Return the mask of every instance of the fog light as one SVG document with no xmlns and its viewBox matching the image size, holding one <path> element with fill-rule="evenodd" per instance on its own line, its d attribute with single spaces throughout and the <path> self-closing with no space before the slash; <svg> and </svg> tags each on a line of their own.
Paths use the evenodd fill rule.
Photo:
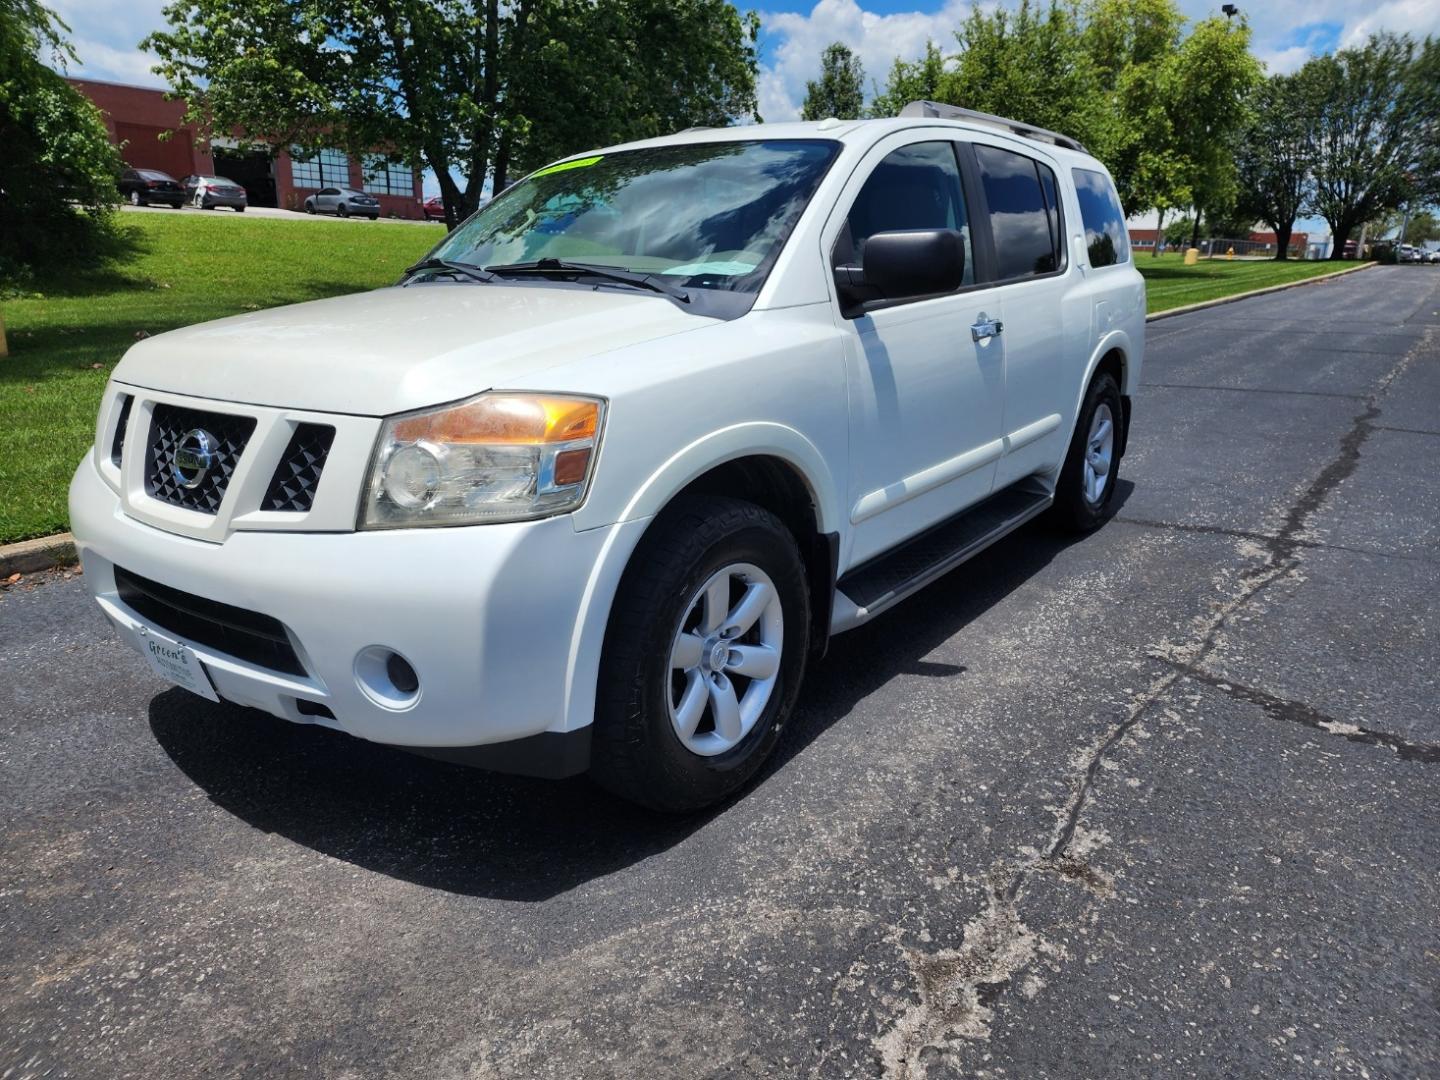
<svg viewBox="0 0 1440 1080">
<path fill-rule="evenodd" d="M 374 703 L 385 709 L 401 711 L 411 707 L 420 699 L 420 685 L 418 675 L 410 662 L 394 650 L 382 646 L 372 645 L 360 651 L 355 658 L 354 672 L 359 689 Z"/>
<path fill-rule="evenodd" d="M 386 673 L 394 687 L 402 693 L 407 695 L 412 694 L 418 689 L 419 683 L 418 677 L 410 663 L 397 653 L 391 653 L 386 660 Z"/>
</svg>

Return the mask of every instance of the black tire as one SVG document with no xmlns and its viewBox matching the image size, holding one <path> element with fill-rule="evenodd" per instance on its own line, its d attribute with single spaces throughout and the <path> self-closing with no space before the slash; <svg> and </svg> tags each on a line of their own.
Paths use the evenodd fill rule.
<svg viewBox="0 0 1440 1080">
<path fill-rule="evenodd" d="M 346 218 L 350 215 L 347 207 L 343 202 L 337 206 L 337 215 L 342 218 Z"/>
<path fill-rule="evenodd" d="M 727 497 L 695 496 L 679 499 L 650 527 L 624 573 L 609 622 L 602 657 L 592 744 L 591 778 L 624 799 L 667 813 L 689 813 L 721 801 L 751 779 L 772 750 L 791 711 L 803 676 L 808 647 L 810 601 L 804 566 L 793 535 L 773 514 L 751 503 Z M 779 593 L 784 626 L 778 677 L 766 706 L 748 733 L 731 750 L 709 758 L 693 752 L 682 743 L 670 719 L 671 647 L 691 600 L 713 574 L 734 563 L 750 563 L 768 574 Z"/>
<path fill-rule="evenodd" d="M 1124 421 L 1120 390 L 1113 376 L 1101 371 L 1092 379 L 1083 400 L 1068 452 L 1058 480 L 1056 497 L 1049 513 L 1051 523 L 1064 531 L 1082 533 L 1092 531 L 1104 523 L 1117 486 L 1123 432 L 1120 428 Z M 1096 412 L 1103 406 L 1108 407 L 1114 426 L 1110 466 L 1098 501 L 1089 499 L 1085 484 L 1085 463 L 1088 439 Z"/>
<path fill-rule="evenodd" d="M 244 213 L 246 209 L 245 205 L 235 207 L 236 212 L 240 213 Z"/>
<path fill-rule="evenodd" d="M 313 216 L 316 212 L 313 202 L 307 201 L 304 206 L 305 213 Z"/>
</svg>

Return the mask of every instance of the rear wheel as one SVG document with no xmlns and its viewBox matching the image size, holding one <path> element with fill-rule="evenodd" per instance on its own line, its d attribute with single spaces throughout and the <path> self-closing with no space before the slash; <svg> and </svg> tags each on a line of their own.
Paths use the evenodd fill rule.
<svg viewBox="0 0 1440 1080">
<path fill-rule="evenodd" d="M 138 191 L 132 189 L 129 195 L 129 201 L 131 206 L 138 207 L 145 205 L 145 202 L 140 195 Z"/>
<path fill-rule="evenodd" d="M 1119 388 L 1113 376 L 1105 371 L 1095 376 L 1086 392 L 1069 450 L 1058 481 L 1055 500 L 1049 516 L 1055 524 L 1069 531 L 1087 532 L 1104 523 L 1117 482 L 1123 413 Z"/>
<path fill-rule="evenodd" d="M 344 203 L 338 204 L 337 212 L 338 216 L 344 218 L 349 216 L 349 212 L 347 207 Z"/>
<path fill-rule="evenodd" d="M 774 515 L 750 503 L 724 497 L 686 497 L 652 525 L 623 578 L 607 632 L 602 662 L 592 747 L 592 777 L 603 786 L 622 797 L 662 811 L 687 812 L 707 806 L 736 791 L 752 777 L 774 747 L 803 677 L 810 618 L 804 567 L 793 536 Z"/>
</svg>

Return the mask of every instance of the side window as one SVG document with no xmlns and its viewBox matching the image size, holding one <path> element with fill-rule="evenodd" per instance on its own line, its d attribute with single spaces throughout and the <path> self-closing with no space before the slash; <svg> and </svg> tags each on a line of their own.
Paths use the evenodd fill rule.
<svg viewBox="0 0 1440 1080">
<path fill-rule="evenodd" d="M 1090 264 L 1097 268 L 1129 261 L 1129 246 L 1124 214 L 1113 186 L 1107 176 L 1095 170 L 1075 169 L 1072 171 L 1085 232 L 1085 240 Z"/>
<path fill-rule="evenodd" d="M 996 253 L 998 280 L 1006 280 L 1049 273 L 1060 269 L 1057 222 L 1052 221 L 1038 171 L 1042 166 L 1029 157 L 1010 151 L 978 144 L 974 147 L 985 193 Z"/>
<path fill-rule="evenodd" d="M 965 262 L 962 285 L 974 284 L 974 270 L 968 214 L 966 210 L 954 146 L 949 140 L 912 144 L 891 152 L 878 164 L 857 195 L 834 248 L 834 265 L 854 265 L 861 261 L 866 240 L 875 233 L 914 229 L 956 229 L 964 238 Z"/>
</svg>

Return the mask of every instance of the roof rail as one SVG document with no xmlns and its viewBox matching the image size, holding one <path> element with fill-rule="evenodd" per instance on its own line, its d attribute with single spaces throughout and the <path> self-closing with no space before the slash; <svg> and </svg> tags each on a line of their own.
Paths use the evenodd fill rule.
<svg viewBox="0 0 1440 1080">
<path fill-rule="evenodd" d="M 931 101 L 913 101 L 900 110 L 900 117 L 917 117 L 962 120 L 999 128 L 1029 138 L 1051 143 L 1058 146 L 1085 153 L 1084 147 L 1076 140 L 1068 136 L 1031 125 L 983 112 Z"/>
</svg>

